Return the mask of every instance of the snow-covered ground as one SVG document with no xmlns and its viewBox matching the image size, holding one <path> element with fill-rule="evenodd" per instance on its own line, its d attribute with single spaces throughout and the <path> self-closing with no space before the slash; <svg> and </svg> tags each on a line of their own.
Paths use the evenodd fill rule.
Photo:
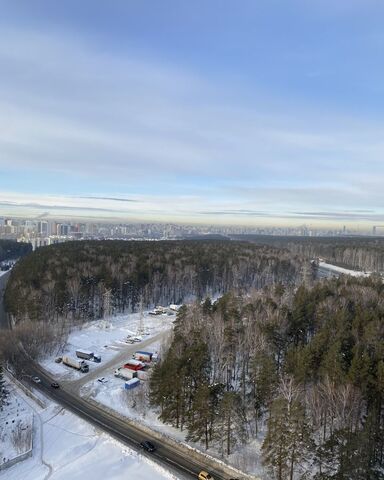
<svg viewBox="0 0 384 480">
<path fill-rule="evenodd" d="M 204 445 L 186 440 L 186 432 L 163 423 L 158 418 L 159 412 L 149 405 L 149 390 L 148 381 L 141 381 L 139 386 L 131 390 L 124 390 L 124 379 L 116 378 L 111 372 L 109 375 L 103 374 L 105 378 L 106 382 L 102 383 L 96 379 L 84 385 L 80 390 L 80 395 L 85 398 L 90 398 L 125 417 L 135 420 L 156 431 L 164 435 L 182 443 L 219 459 L 223 459 L 222 458 L 217 448 L 210 448 L 207 453 Z M 254 475 L 261 476 L 265 474 L 261 462 L 261 447 L 262 439 L 265 433 L 261 427 L 260 441 L 255 440 L 250 444 L 246 446 L 242 446 L 238 449 L 227 459 L 228 463 L 234 467 Z M 153 351 L 160 348 L 159 342 L 147 346 L 148 350 Z"/>
<path fill-rule="evenodd" d="M 325 263 L 327 262 L 320 261 L 319 263 L 319 267 L 342 274 L 349 275 L 356 277 L 369 277 L 371 274 L 371 272 L 356 271 L 348 269 L 331 264 Z"/>
<path fill-rule="evenodd" d="M 17 389 L 18 401 L 25 411 L 34 412 L 35 421 L 34 436 L 34 447 L 32 457 L 12 467 L 0 472 L 0 480 L 81 480 L 85 478 L 95 480 L 112 480 L 135 479 L 141 480 L 166 479 L 180 479 L 146 457 L 126 447 L 82 420 L 53 403 L 43 410 Z"/>
<path fill-rule="evenodd" d="M 33 413 L 26 403 L 19 396 L 10 382 L 6 382 L 5 387 L 9 393 L 5 403 L 0 411 L 0 423 L 1 427 L 0 434 L 0 465 L 12 460 L 19 456 L 24 454 L 31 450 L 32 444 Z"/>
<path fill-rule="evenodd" d="M 65 355 L 76 358 L 76 350 L 80 349 L 90 351 L 101 356 L 101 363 L 96 363 L 91 361 L 87 361 L 90 373 L 102 367 L 130 345 L 126 341 L 128 336 L 138 336 L 145 340 L 150 338 L 162 331 L 169 330 L 175 318 L 175 314 L 169 315 L 151 315 L 147 312 L 143 313 L 143 328 L 144 334 L 138 335 L 140 323 L 140 314 L 136 313 L 120 315 L 103 320 L 99 320 L 86 323 L 83 327 L 73 330 L 69 337 L 66 345 L 62 350 L 42 361 L 41 364 L 45 369 L 55 375 L 57 379 L 74 380 L 84 377 L 85 374 L 78 371 L 61 363 L 55 363 L 55 357 Z M 136 345 L 140 350 L 140 342 Z"/>
</svg>

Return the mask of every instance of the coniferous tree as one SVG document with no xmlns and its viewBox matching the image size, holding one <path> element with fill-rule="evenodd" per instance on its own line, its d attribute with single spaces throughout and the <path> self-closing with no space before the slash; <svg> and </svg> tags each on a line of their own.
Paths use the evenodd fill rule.
<svg viewBox="0 0 384 480">
<path fill-rule="evenodd" d="M 309 460 L 312 447 L 312 443 L 310 431 L 306 418 L 304 409 L 300 402 L 296 400 L 289 401 L 287 398 L 279 397 L 272 404 L 268 421 L 268 431 L 262 446 L 263 458 L 264 463 L 277 480 L 293 479 L 297 464 L 305 460 Z"/>
</svg>

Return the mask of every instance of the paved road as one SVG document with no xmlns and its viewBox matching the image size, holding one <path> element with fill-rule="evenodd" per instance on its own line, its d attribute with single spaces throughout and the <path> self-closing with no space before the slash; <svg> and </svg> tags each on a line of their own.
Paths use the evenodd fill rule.
<svg viewBox="0 0 384 480">
<path fill-rule="evenodd" d="M 110 413 L 78 396 L 74 391 L 79 389 L 85 383 L 100 376 L 101 372 L 118 364 L 130 354 L 136 350 L 138 346 L 145 348 L 146 345 L 155 341 L 167 332 L 162 332 L 154 337 L 136 345 L 129 346 L 116 357 L 106 364 L 102 370 L 95 371 L 76 382 L 65 384 L 64 381 L 61 388 L 53 389 L 50 385 L 55 379 L 48 374 L 41 366 L 32 361 L 26 362 L 24 373 L 29 377 L 39 376 L 41 384 L 32 384 L 61 405 L 97 427 L 103 430 L 130 447 L 136 449 L 140 449 L 140 441 L 149 440 L 158 447 L 154 453 L 143 453 L 178 475 L 183 479 L 197 479 L 198 473 L 204 469 L 209 471 L 215 480 L 226 480 L 230 478 L 218 463 L 213 469 L 201 453 L 201 461 L 194 460 L 190 454 L 185 454 L 170 444 L 168 445 L 165 438 L 162 442 L 158 441 L 156 436 L 149 433 L 143 433 L 137 426 Z M 3 298 L 5 286 L 9 277 L 9 272 L 0 277 L 0 328 L 10 328 L 7 317 L 3 307 Z"/>
<path fill-rule="evenodd" d="M 225 480 L 230 477 L 221 471 L 213 469 L 208 466 L 196 461 L 189 455 L 185 455 L 171 446 L 169 446 L 164 442 L 159 443 L 156 437 L 149 434 L 143 435 L 140 429 L 116 416 L 110 414 L 98 407 L 86 401 L 63 388 L 54 389 L 50 386 L 53 379 L 38 365 L 32 362 L 27 368 L 25 373 L 31 376 L 37 375 L 42 380 L 41 384 L 33 384 L 46 394 L 51 397 L 58 403 L 87 421 L 107 432 L 123 443 L 135 449 L 140 449 L 140 443 L 144 440 L 150 440 L 157 448 L 154 453 L 148 453 L 144 452 L 144 454 L 175 472 L 181 473 L 183 479 L 197 479 L 198 473 L 203 469 L 209 470 L 215 480 Z"/>
</svg>

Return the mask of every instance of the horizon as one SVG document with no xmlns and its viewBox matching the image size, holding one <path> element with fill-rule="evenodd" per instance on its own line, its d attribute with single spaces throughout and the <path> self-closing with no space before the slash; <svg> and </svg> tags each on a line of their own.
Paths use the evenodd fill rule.
<svg viewBox="0 0 384 480">
<path fill-rule="evenodd" d="M 383 5 L 376 0 L 332 2 L 315 0 L 309 5 L 301 0 L 282 5 L 277 2 L 244 0 L 235 7 L 228 2 L 182 4 L 174 0 L 167 0 L 160 5 L 153 0 L 142 4 L 114 1 L 104 5 L 70 0 L 57 6 L 45 0 L 32 3 L 22 0 L 16 5 L 8 0 L 2 2 L 0 59 L 4 72 L 0 79 L 0 217 L 42 217 L 106 219 L 112 222 L 234 225 L 248 227 L 310 225 L 312 229 L 335 228 L 371 229 L 373 225 L 384 224 L 384 209 L 381 192 L 384 175 L 382 130 L 384 125 L 382 102 L 383 74 L 381 66 Z"/>
</svg>

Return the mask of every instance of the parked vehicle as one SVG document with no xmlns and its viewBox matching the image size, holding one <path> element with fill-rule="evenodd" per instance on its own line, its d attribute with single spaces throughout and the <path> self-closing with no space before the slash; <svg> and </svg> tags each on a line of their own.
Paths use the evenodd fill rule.
<svg viewBox="0 0 384 480">
<path fill-rule="evenodd" d="M 129 380 L 135 377 L 136 377 L 136 372 L 130 369 L 123 368 L 119 368 L 115 370 L 114 375 L 119 378 L 126 379 L 124 380 Z"/>
<path fill-rule="evenodd" d="M 71 367 L 81 371 L 81 372 L 86 373 L 89 371 L 89 367 L 87 363 L 83 360 L 80 360 L 74 359 L 68 356 L 63 356 L 62 360 L 63 364 L 64 364 Z"/>
<path fill-rule="evenodd" d="M 108 382 L 107 378 L 106 380 L 105 377 L 102 377 L 98 379 L 98 383 L 99 382 L 104 384 Z"/>
<path fill-rule="evenodd" d="M 80 358 L 87 360 L 92 360 L 94 355 L 95 354 L 91 351 L 83 350 L 78 349 L 80 350 L 76 350 L 76 355 L 79 359 Z"/>
<path fill-rule="evenodd" d="M 140 447 L 147 451 L 151 453 L 153 453 L 156 449 L 155 445 L 151 443 L 151 442 L 147 440 L 140 443 Z"/>
<path fill-rule="evenodd" d="M 58 383 L 56 382 L 52 382 L 51 385 L 52 388 L 58 389 L 60 387 Z"/>
<path fill-rule="evenodd" d="M 39 377 L 35 376 L 31 377 L 31 378 L 33 382 L 38 384 L 41 383 L 41 379 Z"/>
<path fill-rule="evenodd" d="M 205 471 L 201 471 L 198 476 L 198 480 L 214 480 L 214 479 L 209 473 Z"/>
<path fill-rule="evenodd" d="M 101 362 L 101 356 L 99 355 L 94 354 L 94 352 L 85 350 L 79 350 L 76 350 L 76 355 L 78 358 L 82 358 L 82 359 L 94 361 L 94 362 L 99 363 Z"/>
<path fill-rule="evenodd" d="M 153 354 L 152 352 L 142 351 L 136 351 L 134 355 L 134 358 L 137 360 L 145 362 L 151 362 Z"/>
</svg>

